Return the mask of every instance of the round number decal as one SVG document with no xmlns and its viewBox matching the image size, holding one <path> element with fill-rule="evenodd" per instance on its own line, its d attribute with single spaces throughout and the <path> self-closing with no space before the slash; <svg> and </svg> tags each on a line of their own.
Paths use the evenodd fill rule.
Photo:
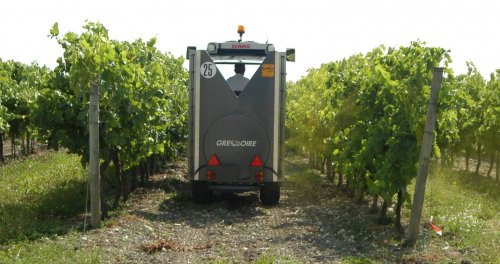
<svg viewBox="0 0 500 264">
<path fill-rule="evenodd" d="M 217 71 L 217 69 L 214 63 L 212 62 L 206 62 L 202 64 L 201 67 L 200 72 L 201 70 L 201 75 L 205 78 L 211 78 L 215 76 Z"/>
</svg>

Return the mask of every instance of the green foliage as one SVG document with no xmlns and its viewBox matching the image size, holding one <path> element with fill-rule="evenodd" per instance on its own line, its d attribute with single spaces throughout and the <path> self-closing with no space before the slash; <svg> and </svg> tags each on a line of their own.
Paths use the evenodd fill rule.
<svg viewBox="0 0 500 264">
<path fill-rule="evenodd" d="M 456 110 L 459 137 L 460 139 L 460 148 L 466 151 L 471 151 L 477 142 L 477 132 L 482 122 L 481 111 L 482 113 L 481 104 L 481 95 L 485 87 L 485 81 L 472 63 L 468 62 L 467 64 L 468 68 L 468 73 L 457 77 L 457 83 L 458 93 L 456 96 Z"/>
<path fill-rule="evenodd" d="M 311 153 L 322 152 L 323 139 L 327 138 L 331 133 L 331 126 L 330 122 L 334 114 L 329 100 L 331 96 L 323 81 L 326 77 L 327 72 L 325 66 L 317 70 L 310 70 L 306 78 L 302 79 L 295 84 L 291 83 L 288 86 L 289 96 L 287 105 L 288 109 L 287 124 L 289 139 L 288 143 L 290 147 L 298 149 L 303 148 L 302 150 Z"/>
<path fill-rule="evenodd" d="M 0 133 L 4 134 L 3 133 L 8 130 L 9 126 L 8 120 L 10 116 L 7 108 L 4 103 L 11 94 L 12 93 L 10 90 L 12 86 L 12 81 L 10 77 L 10 72 L 6 66 L 8 65 L 3 62 L 0 58 Z"/>
<path fill-rule="evenodd" d="M 392 48 L 378 47 L 365 55 L 358 54 L 343 60 L 324 65 L 318 70 L 310 70 L 310 74 L 289 88 L 289 127 L 292 131 L 291 144 L 297 144 L 307 151 L 312 153 L 318 149 L 325 155 L 333 155 L 335 164 L 353 181 L 354 187 L 360 191 L 366 191 L 373 195 L 380 195 L 388 202 L 399 190 L 403 190 L 406 200 L 410 200 L 405 187 L 416 174 L 416 165 L 418 161 L 418 152 L 426 111 L 426 106 L 429 96 L 433 69 L 443 61 L 446 65 L 450 60 L 447 51 L 441 48 L 426 47 L 425 43 L 417 41 L 406 47 Z"/>
<path fill-rule="evenodd" d="M 7 134 L 11 137 L 18 137 L 27 133 L 32 134 L 36 133 L 36 128 L 33 124 L 32 117 L 34 110 L 34 103 L 37 98 L 39 90 L 45 85 L 46 77 L 50 70 L 45 67 L 41 67 L 35 62 L 30 65 L 26 65 L 18 62 L 10 61 L 3 62 L 0 59 L 0 133 Z"/>
<path fill-rule="evenodd" d="M 50 36 L 53 37 L 57 37 L 59 34 L 58 22 L 54 23 L 54 24 L 50 31 Z"/>
<path fill-rule="evenodd" d="M 450 76 L 445 81 L 440 96 L 437 136 L 437 144 L 444 155 L 467 153 L 467 157 L 472 151 L 480 146 L 484 146 L 481 151 L 492 156 L 500 147 L 500 129 L 499 122 L 500 104 L 498 72 L 492 73 L 488 82 L 480 74 L 472 62 L 467 62 L 468 70 L 467 74 L 462 74 L 456 77 Z M 445 160 L 450 157 L 444 156 Z"/>
<path fill-rule="evenodd" d="M 482 115 L 482 121 L 478 133 L 479 140 L 486 148 L 486 150 L 490 155 L 500 150 L 500 70 L 496 70 L 496 72 L 491 74 L 486 86 L 482 94 L 481 109 L 479 110 Z"/>
<path fill-rule="evenodd" d="M 26 238 L 33 239 L 45 235 L 62 233 L 66 231 L 66 227 L 62 224 L 62 220 L 82 212 L 85 207 L 85 196 L 87 171 L 83 169 L 78 161 L 78 156 L 55 152 L 51 152 L 38 156 L 33 156 L 24 160 L 13 161 L 0 169 L 0 243 L 10 239 L 22 239 Z"/>
<path fill-rule="evenodd" d="M 187 73 L 182 67 L 183 59 L 161 52 L 155 46 L 156 38 L 145 42 L 140 39 L 132 42 L 109 40 L 108 31 L 101 23 L 88 22 L 84 27 L 85 31 L 80 35 L 70 32 L 61 37 L 57 35 L 57 23 L 50 32 L 55 37 L 64 50 L 64 56 L 58 59 L 59 64 L 52 75 L 50 87 L 42 90 L 37 105 L 36 121 L 42 135 L 52 147 L 64 146 L 72 152 L 80 154 L 85 163 L 88 156 L 88 122 L 87 117 L 90 87 L 97 84 L 100 89 L 100 149 L 102 159 L 110 160 L 112 151 L 117 152 L 125 170 L 132 167 L 151 155 L 175 155 L 182 149 L 186 137 L 187 103 Z"/>
</svg>

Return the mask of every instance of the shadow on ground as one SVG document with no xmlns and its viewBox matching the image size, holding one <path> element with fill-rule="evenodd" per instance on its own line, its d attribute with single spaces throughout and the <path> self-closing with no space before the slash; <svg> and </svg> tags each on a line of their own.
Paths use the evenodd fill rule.
<svg viewBox="0 0 500 264">
<path fill-rule="evenodd" d="M 304 161 L 295 157 L 287 160 L 286 167 L 286 179 L 282 188 L 282 199 L 279 205 L 275 207 L 262 207 L 257 191 L 240 194 L 220 193 L 215 194 L 212 202 L 208 204 L 196 204 L 192 202 L 189 182 L 183 179 L 164 178 L 153 183 L 154 188 L 160 188 L 173 195 L 159 201 L 158 210 L 154 211 L 146 210 L 135 210 L 130 213 L 150 221 L 156 221 L 172 225 L 179 224 L 191 227 L 208 229 L 237 224 L 253 224 L 257 222 L 261 225 L 266 225 L 270 230 L 270 246 L 279 245 L 285 247 L 292 244 L 300 249 L 293 254 L 298 254 L 304 250 L 318 252 L 313 261 L 324 262 L 338 261 L 339 257 L 361 259 L 365 256 L 369 256 L 373 259 L 379 258 L 400 263 L 406 251 L 399 246 L 401 242 L 392 225 L 377 225 L 377 215 L 370 214 L 367 201 L 361 206 L 353 203 L 347 195 L 338 190 L 331 184 L 317 171 L 310 169 Z"/>
<path fill-rule="evenodd" d="M 238 194 L 223 192 L 214 192 L 211 202 L 206 204 L 197 204 L 192 201 L 191 186 L 190 182 L 183 177 L 173 177 L 167 174 L 161 177 L 154 177 L 148 186 L 153 189 L 158 188 L 167 193 L 167 198 L 163 199 L 158 206 L 158 210 L 154 211 L 146 210 L 135 210 L 129 213 L 151 221 L 160 221 L 168 224 L 177 224 L 181 223 L 195 228 L 202 227 L 207 227 L 219 224 L 224 224 L 229 225 L 235 223 L 240 223 L 248 221 L 252 221 L 252 218 L 263 215 L 262 209 L 257 192 L 238 193 Z"/>
<path fill-rule="evenodd" d="M 20 240 L 29 239 L 35 239 L 46 236 L 59 235 L 65 234 L 79 226 L 74 218 L 81 218 L 81 212 L 83 212 L 85 207 L 85 195 L 86 183 L 82 181 L 73 180 L 55 188 L 49 192 L 42 196 L 36 195 L 36 200 L 30 201 L 17 201 L 13 203 L 4 204 L 0 209 L 0 244 L 12 239 Z M 25 199 L 32 199 L 28 194 Z M 61 201 L 67 201 L 62 204 Z M 81 206 L 73 206 L 78 204 Z"/>
</svg>

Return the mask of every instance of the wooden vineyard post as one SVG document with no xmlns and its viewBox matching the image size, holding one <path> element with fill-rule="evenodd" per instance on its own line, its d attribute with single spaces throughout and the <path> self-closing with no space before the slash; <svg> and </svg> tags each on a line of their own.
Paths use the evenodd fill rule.
<svg viewBox="0 0 500 264">
<path fill-rule="evenodd" d="M 95 228 L 100 227 L 101 215 L 100 186 L 100 177 L 99 166 L 100 164 L 99 151 L 99 84 L 93 84 L 91 90 L 90 95 L 89 118 L 89 151 L 90 155 L 89 160 L 90 194 L 91 208 L 91 226 Z"/>
<path fill-rule="evenodd" d="M 428 105 L 428 109 L 427 113 L 421 150 L 419 161 L 419 170 L 417 176 L 410 221 L 407 240 L 406 243 L 409 246 L 413 246 L 418 238 L 424 200 L 426 182 L 428 171 L 428 164 L 431 151 L 433 144 L 433 134 L 435 130 L 435 125 L 437 117 L 437 113 L 438 93 L 441 87 L 443 71 L 442 67 L 434 69 L 433 77 L 431 85 L 431 93 Z"/>
</svg>

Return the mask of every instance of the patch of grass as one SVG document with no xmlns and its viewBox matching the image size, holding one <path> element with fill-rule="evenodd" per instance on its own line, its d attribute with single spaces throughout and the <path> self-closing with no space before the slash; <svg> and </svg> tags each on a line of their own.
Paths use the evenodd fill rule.
<svg viewBox="0 0 500 264">
<path fill-rule="evenodd" d="M 272 264 L 276 263 L 291 264 L 299 263 L 299 262 L 288 256 L 277 256 L 277 255 L 270 252 L 266 252 L 255 261 L 256 264 Z"/>
<path fill-rule="evenodd" d="M 76 236 L 72 236 L 71 239 L 60 240 L 56 237 L 52 239 L 47 238 L 43 238 L 36 241 L 13 243 L 7 246 L 0 248 L 0 263 L 45 263 L 49 264 L 56 263 L 98 263 L 103 250 L 99 248 L 87 249 L 80 249 L 80 244 Z"/>
<path fill-rule="evenodd" d="M 320 191 L 318 191 L 322 185 L 326 181 L 316 170 L 310 169 L 307 165 L 303 164 L 303 160 L 294 159 L 294 160 L 286 163 L 287 166 L 292 168 L 286 168 L 287 173 L 286 174 L 285 184 L 290 184 L 296 192 L 294 194 L 295 196 L 299 196 L 307 201 L 316 197 L 325 195 Z"/>
<path fill-rule="evenodd" d="M 12 240 L 34 239 L 49 235 L 66 233 L 69 229 L 64 224 L 66 219 L 84 211 L 85 205 L 85 192 L 87 187 L 86 180 L 88 174 L 81 164 L 78 156 L 59 152 L 47 152 L 41 155 L 31 156 L 21 161 L 13 161 L 0 168 L 0 243 Z"/>
<path fill-rule="evenodd" d="M 435 240 L 436 243 L 441 243 L 443 248 L 447 244 L 457 248 L 464 255 L 470 257 L 472 261 L 482 263 L 500 263 L 500 186 L 491 179 L 464 172 L 459 172 L 448 169 L 433 168 L 428 179 L 423 219 L 428 220 L 432 215 L 434 224 L 443 227 L 443 236 Z"/>
<path fill-rule="evenodd" d="M 377 260 L 376 260 L 366 257 L 357 257 L 352 256 L 344 258 L 341 261 L 342 264 L 375 264 L 384 263 Z"/>
</svg>

